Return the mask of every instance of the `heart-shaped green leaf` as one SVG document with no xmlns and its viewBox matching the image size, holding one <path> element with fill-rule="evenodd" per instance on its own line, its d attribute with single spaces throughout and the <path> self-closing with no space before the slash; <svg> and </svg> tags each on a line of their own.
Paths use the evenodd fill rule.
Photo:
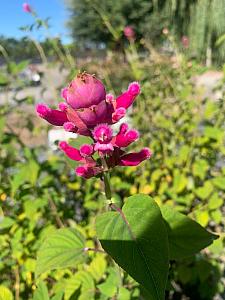
<svg viewBox="0 0 225 300">
<path fill-rule="evenodd" d="M 162 215 L 166 222 L 168 233 L 169 247 L 170 259 L 181 259 L 192 255 L 198 252 L 202 249 L 210 245 L 217 237 L 217 236 L 211 233 L 206 230 L 199 224 L 185 215 L 175 211 L 175 209 L 168 206 L 162 206 L 161 209 Z"/>
<path fill-rule="evenodd" d="M 38 276 L 42 273 L 55 269 L 71 267 L 74 267 L 76 263 L 84 260 L 86 256 L 84 250 L 85 246 L 84 242 L 85 242 L 83 237 L 76 229 L 63 228 L 58 230 L 52 234 L 46 239 L 38 252 L 37 259 L 36 275 Z"/>
<path fill-rule="evenodd" d="M 106 251 L 119 265 L 148 291 L 150 295 L 149 299 L 158 300 L 164 299 L 165 288 L 167 279 L 168 269 L 168 240 L 166 228 L 159 208 L 152 198 L 146 195 L 136 195 L 128 198 L 121 210 L 107 212 L 97 217 L 96 223 L 97 235 L 103 247 Z"/>
</svg>

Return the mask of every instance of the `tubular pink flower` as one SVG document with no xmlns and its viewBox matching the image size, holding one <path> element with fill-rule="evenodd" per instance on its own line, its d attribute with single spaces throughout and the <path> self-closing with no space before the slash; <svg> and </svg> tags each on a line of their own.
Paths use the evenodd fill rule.
<svg viewBox="0 0 225 300">
<path fill-rule="evenodd" d="M 85 177 L 85 175 L 87 172 L 87 167 L 83 166 L 78 166 L 75 170 L 76 175 L 81 177 Z"/>
<path fill-rule="evenodd" d="M 189 40 L 188 36 L 182 36 L 181 41 L 184 48 L 188 48 L 189 46 Z"/>
<path fill-rule="evenodd" d="M 132 82 L 128 87 L 128 91 L 131 95 L 135 96 L 139 95 L 141 90 L 140 89 L 140 84 L 137 82 Z"/>
<path fill-rule="evenodd" d="M 122 107 L 118 108 L 117 108 L 113 114 L 112 117 L 113 122 L 117 122 L 122 118 L 124 117 L 126 113 L 126 109 Z"/>
<path fill-rule="evenodd" d="M 124 28 L 124 34 L 126 37 L 126 38 L 130 40 L 130 39 L 134 39 L 135 37 L 135 32 L 132 26 L 127 26 L 125 27 Z"/>
<path fill-rule="evenodd" d="M 83 74 L 78 74 L 68 87 L 66 91 L 65 88 L 62 93 L 63 97 L 65 97 L 68 104 L 74 109 L 87 108 L 93 105 L 97 105 L 106 98 L 106 92 L 103 83 L 94 76 L 86 73 L 81 73 Z"/>
<path fill-rule="evenodd" d="M 39 116 L 47 121 L 51 124 L 57 126 L 62 126 L 66 121 L 67 123 L 68 119 L 66 113 L 61 111 L 49 108 L 46 104 L 43 104 L 41 103 L 36 106 L 36 111 Z"/>
<path fill-rule="evenodd" d="M 93 153 L 93 146 L 88 144 L 85 144 L 80 147 L 80 152 L 81 156 L 86 157 L 91 156 Z"/>
<path fill-rule="evenodd" d="M 68 142 L 62 141 L 60 142 L 59 143 L 59 148 L 66 154 L 67 158 L 68 156 L 71 160 L 80 161 L 83 159 L 78 149 L 74 148 L 67 143 Z"/>
<path fill-rule="evenodd" d="M 124 131 L 122 128 L 119 133 L 116 135 L 115 140 L 115 145 L 118 147 L 126 147 L 135 141 L 139 138 L 139 134 L 137 130 L 133 130 L 135 129 Z"/>
<path fill-rule="evenodd" d="M 120 95 L 116 100 L 116 107 L 117 109 L 121 107 L 125 108 L 126 109 L 131 106 L 134 101 L 136 97 L 140 92 L 140 85 L 136 82 L 134 82 L 130 84 L 127 91 Z"/>
<path fill-rule="evenodd" d="M 106 143 L 112 140 L 113 131 L 111 127 L 106 124 L 100 124 L 96 126 L 93 131 L 93 136 L 96 141 L 100 143 Z"/>
<path fill-rule="evenodd" d="M 60 102 L 58 105 L 59 110 L 65 112 L 66 112 L 66 111 L 68 107 L 68 105 L 64 102 Z"/>
<path fill-rule="evenodd" d="M 97 142 L 94 147 L 94 150 L 97 151 L 101 152 L 102 154 L 106 154 L 111 153 L 114 149 L 113 145 L 111 144 L 113 143 L 101 143 Z"/>
<path fill-rule="evenodd" d="M 120 157 L 119 165 L 122 166 L 136 166 L 140 164 L 143 161 L 150 158 L 152 154 L 150 150 L 148 148 L 144 148 L 139 152 L 137 152 L 126 154 Z"/>
<path fill-rule="evenodd" d="M 24 12 L 31 13 L 32 11 L 32 10 L 31 6 L 27 3 L 23 3 L 23 6 L 22 4 Z"/>
</svg>

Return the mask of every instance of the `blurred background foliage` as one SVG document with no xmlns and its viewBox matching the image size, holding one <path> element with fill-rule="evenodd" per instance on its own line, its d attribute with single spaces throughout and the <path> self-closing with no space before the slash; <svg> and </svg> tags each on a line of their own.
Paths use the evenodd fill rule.
<svg viewBox="0 0 225 300">
<path fill-rule="evenodd" d="M 147 299 L 139 285 L 125 273 L 105 254 L 89 251 L 85 261 L 73 268 L 47 272 L 38 279 L 34 277 L 37 252 L 43 240 L 57 229 L 64 226 L 74 228 L 83 234 L 86 246 L 92 248 L 99 247 L 95 231 L 95 217 L 104 209 L 105 201 L 102 191 L 102 182 L 98 179 L 84 180 L 75 176 L 72 163 L 64 157 L 48 139 L 51 127 L 35 116 L 34 105 L 41 98 L 27 93 L 18 98 L 17 91 L 25 91 L 32 83 L 21 77 L 33 58 L 42 58 L 42 63 L 50 71 L 56 64 L 61 72 L 66 70 L 62 84 L 56 87 L 44 77 L 39 84 L 44 98 L 46 90 L 51 90 L 51 103 L 54 94 L 54 106 L 60 101 L 60 90 L 73 76 L 76 70 L 82 69 L 103 79 L 108 91 L 117 95 L 126 88 L 130 81 L 139 80 L 142 86 L 142 92 L 129 116 L 129 123 L 140 131 L 141 137 L 136 146 L 149 146 L 153 152 L 151 160 L 138 167 L 118 168 L 111 173 L 114 200 L 120 204 L 129 196 L 138 193 L 150 194 L 160 206 L 166 203 L 175 209 L 188 215 L 205 227 L 220 236 L 210 247 L 190 258 L 171 262 L 166 294 L 166 299 L 224 300 L 224 272 L 225 262 L 224 243 L 225 157 L 225 106 L 224 97 L 225 69 L 223 65 L 223 39 L 218 40 L 224 33 L 224 1 L 134 1 L 100 1 L 78 1 L 74 0 L 70 2 L 71 12 L 70 26 L 76 46 L 64 45 L 54 39 L 41 43 L 27 39 L 19 42 L 1 40 L 4 63 L 0 70 L 0 203 L 0 269 L 1 273 L 0 288 L 0 299 L 67 300 L 106 299 L 130 300 Z M 127 40 L 123 35 L 123 27 L 132 24 L 136 34 L 136 40 Z M 182 35 L 187 35 L 190 41 L 187 49 L 181 42 Z M 75 145 L 81 144 L 85 139 L 76 138 L 70 141 Z M 212 68 L 206 66 L 206 60 L 216 63 Z M 104 53 L 99 57 L 99 48 Z"/>
</svg>

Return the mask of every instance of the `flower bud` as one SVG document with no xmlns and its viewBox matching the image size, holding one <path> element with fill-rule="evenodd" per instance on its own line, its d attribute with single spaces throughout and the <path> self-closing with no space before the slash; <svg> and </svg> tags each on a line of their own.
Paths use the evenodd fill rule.
<svg viewBox="0 0 225 300">
<path fill-rule="evenodd" d="M 105 100 L 106 96 L 106 92 L 103 83 L 94 76 L 86 73 L 82 73 L 77 75 L 67 88 L 63 89 L 61 95 L 62 93 L 63 98 L 65 98 L 68 104 L 74 109 L 87 108 L 94 105 L 98 105 L 101 101 Z"/>
</svg>

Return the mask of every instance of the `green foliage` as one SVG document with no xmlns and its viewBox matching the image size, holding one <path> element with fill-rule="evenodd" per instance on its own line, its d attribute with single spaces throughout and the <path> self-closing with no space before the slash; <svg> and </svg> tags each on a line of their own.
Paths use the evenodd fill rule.
<svg viewBox="0 0 225 300">
<path fill-rule="evenodd" d="M 84 249 L 84 238 L 79 232 L 74 229 L 69 229 L 63 228 L 58 230 L 54 233 L 46 238 L 40 249 L 38 253 L 37 260 L 36 274 L 39 275 L 45 272 L 53 269 L 62 268 L 72 267 L 78 262 L 85 260 Z"/>
<path fill-rule="evenodd" d="M 152 40 L 155 45 L 161 45 L 163 40 L 161 35 L 163 28 L 169 28 L 178 44 L 178 48 L 182 48 L 181 40 L 182 36 L 188 36 L 190 41 L 188 52 L 190 56 L 195 56 L 197 59 L 206 61 L 210 63 L 212 59 L 216 62 L 224 62 L 225 44 L 222 39 L 225 27 L 224 19 L 225 9 L 225 0 L 193 0 L 189 1 L 167 0 L 162 1 L 156 0 L 146 1 L 148 0 L 133 0 L 113 1 L 105 0 L 100 3 L 97 1 L 84 0 L 86 1 L 72 0 L 68 5 L 71 16 L 68 25 L 71 29 L 74 40 L 78 40 L 88 47 L 95 45 L 105 44 L 112 47 L 121 47 L 121 40 L 124 39 L 123 34 L 123 28 L 127 25 L 132 25 L 138 38 L 145 38 Z"/>
<path fill-rule="evenodd" d="M 96 221 L 96 225 L 97 235 L 103 247 L 112 258 L 136 280 L 146 288 L 153 299 L 164 299 L 165 288 L 166 284 L 169 265 L 168 261 L 169 257 L 168 241 L 165 226 L 158 206 L 152 199 L 144 195 L 135 195 L 127 199 L 122 209 L 121 213 L 118 211 L 105 213 L 99 216 Z"/>
<path fill-rule="evenodd" d="M 212 234 L 206 230 L 201 226 L 193 220 L 186 216 L 176 211 L 168 206 L 162 206 L 161 209 L 162 215 L 166 222 L 166 227 L 168 232 L 169 250 L 169 256 L 171 260 L 181 259 L 186 257 L 191 256 L 198 252 L 202 249 L 210 245 L 217 236 Z"/>
</svg>

